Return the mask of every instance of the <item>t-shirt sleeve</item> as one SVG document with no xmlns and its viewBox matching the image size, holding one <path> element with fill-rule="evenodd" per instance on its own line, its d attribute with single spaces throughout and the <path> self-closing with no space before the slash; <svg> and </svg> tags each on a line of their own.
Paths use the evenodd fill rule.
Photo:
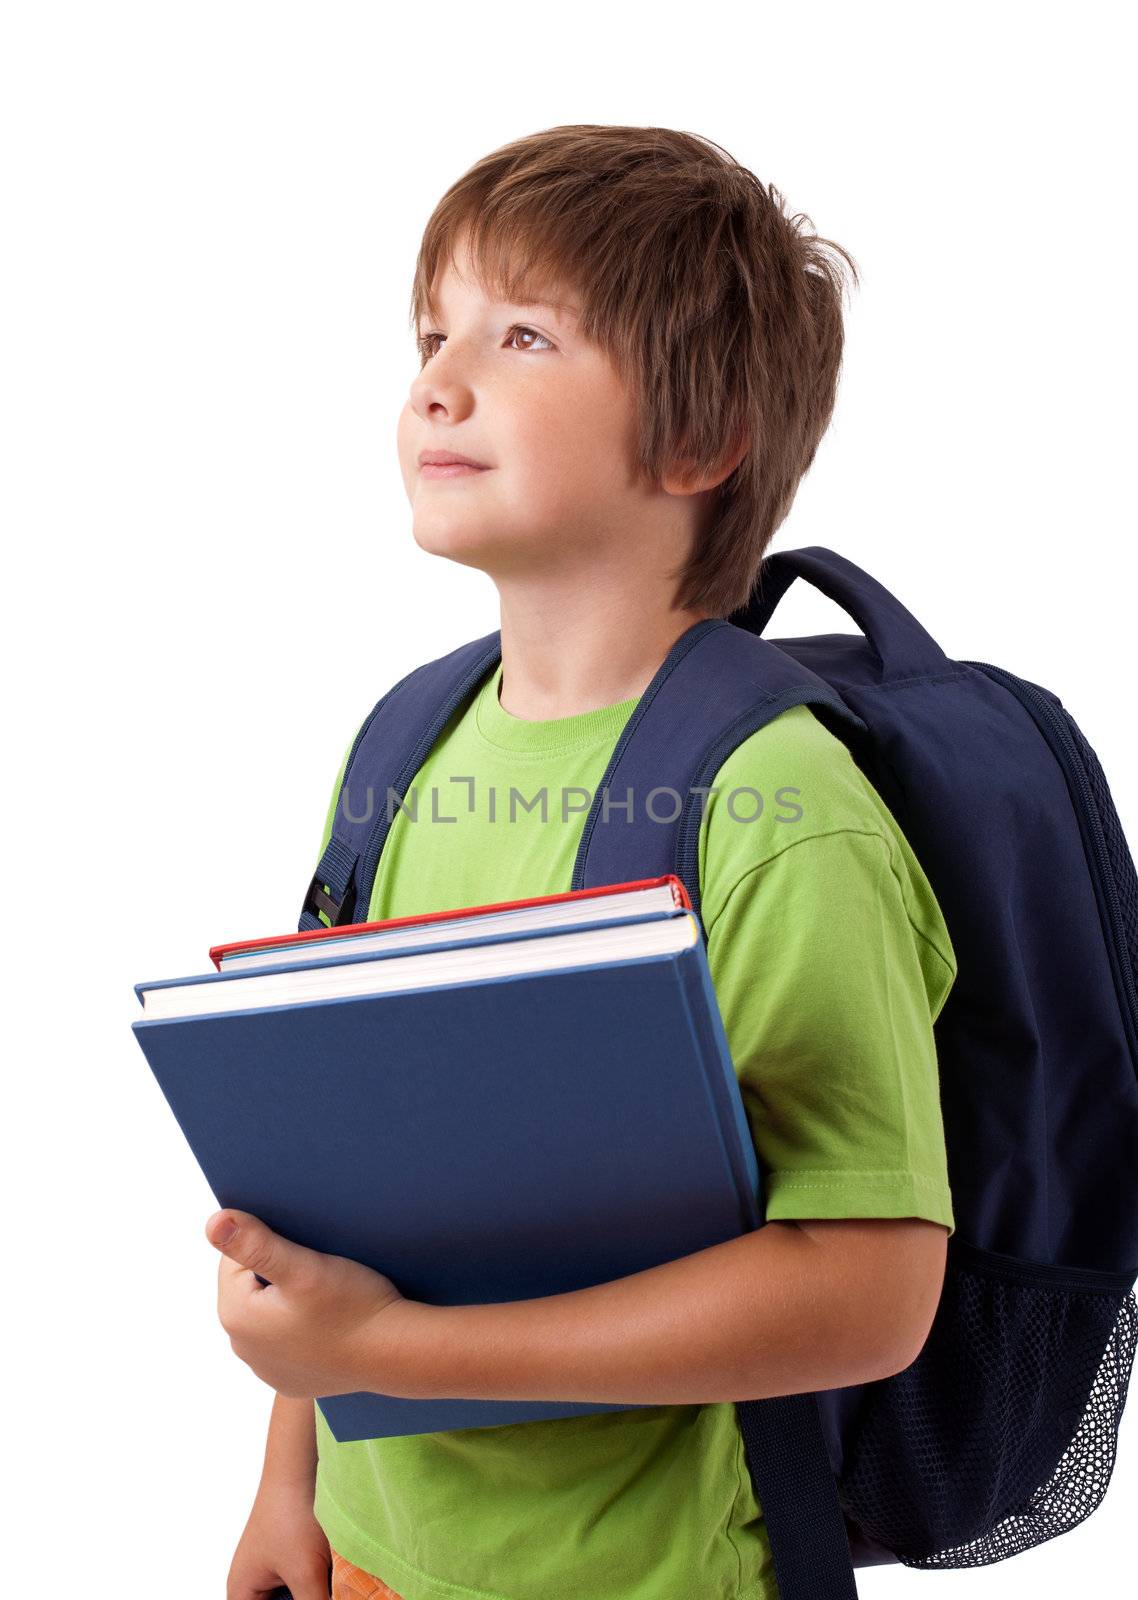
<svg viewBox="0 0 1138 1600">
<path fill-rule="evenodd" d="M 954 1230 L 933 1025 L 956 974 L 910 919 L 888 839 L 870 831 L 840 830 L 796 841 L 749 871 L 735 884 L 707 933 L 708 961 L 758 1157 L 768 1220 L 920 1216 Z"/>
</svg>

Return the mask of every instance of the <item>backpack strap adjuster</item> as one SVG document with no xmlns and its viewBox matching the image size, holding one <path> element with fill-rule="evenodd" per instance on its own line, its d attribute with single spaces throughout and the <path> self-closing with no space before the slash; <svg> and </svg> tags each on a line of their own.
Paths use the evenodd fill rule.
<svg viewBox="0 0 1138 1600">
<path fill-rule="evenodd" d="M 312 929 L 327 925 L 335 926 L 349 918 L 354 912 L 354 906 L 348 903 L 354 899 L 354 879 L 359 856 L 333 835 L 330 839 L 307 890 L 300 920 L 301 928 Z M 329 920 L 326 925 L 322 919 L 321 914 Z"/>
<path fill-rule="evenodd" d="M 344 900 L 337 902 L 326 892 L 325 881 L 318 870 L 310 884 L 304 900 L 303 911 L 316 918 L 320 912 L 327 916 L 330 925 L 336 925 Z"/>
</svg>

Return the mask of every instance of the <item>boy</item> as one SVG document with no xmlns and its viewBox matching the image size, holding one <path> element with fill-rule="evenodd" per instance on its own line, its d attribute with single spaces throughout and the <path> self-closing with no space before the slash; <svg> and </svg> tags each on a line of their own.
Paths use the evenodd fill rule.
<svg viewBox="0 0 1138 1600">
<path fill-rule="evenodd" d="M 721 766 L 701 823 L 699 867 L 708 959 L 762 1172 L 768 1226 L 677 1262 L 577 1293 L 496 1306 L 434 1307 L 409 1302 L 379 1273 L 287 1242 L 243 1212 L 215 1213 L 206 1234 L 219 1250 L 219 1311 L 235 1350 L 276 1392 L 261 1486 L 229 1573 L 228 1600 L 252 1600 L 284 1582 L 299 1600 L 335 1595 L 427 1600 L 774 1600 L 770 1549 L 735 1419 L 734 1400 L 844 1386 L 896 1373 L 917 1357 L 937 1308 L 952 1218 L 932 1027 L 957 970 L 947 931 L 928 882 L 893 819 L 842 743 L 800 705 L 746 739 Z M 782 210 L 780 198 L 710 142 L 674 130 L 591 125 L 550 128 L 492 153 L 452 186 L 427 224 L 412 299 L 422 365 L 397 428 L 399 455 L 420 547 L 487 572 L 500 596 L 502 660 L 450 720 L 416 778 L 417 819 L 397 808 L 363 921 L 566 890 L 585 812 L 622 728 L 676 638 L 702 616 L 726 617 L 742 605 L 832 414 L 842 348 L 841 273 Z M 637 1403 L 646 1408 L 486 1429 L 336 1444 L 312 1396 L 366 1388 L 399 1395 L 592 1399 Z"/>
</svg>

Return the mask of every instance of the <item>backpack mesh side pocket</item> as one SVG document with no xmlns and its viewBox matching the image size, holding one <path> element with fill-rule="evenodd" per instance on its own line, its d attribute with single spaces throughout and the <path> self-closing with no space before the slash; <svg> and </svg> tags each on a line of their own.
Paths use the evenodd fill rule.
<svg viewBox="0 0 1138 1600">
<path fill-rule="evenodd" d="M 1044 1265 L 980 1250 L 953 1235 L 949 1242 L 944 1288 L 930 1335 L 917 1359 L 897 1375 L 867 1385 L 845 1439 L 839 1494 L 848 1517 L 907 1566 L 930 1569 L 968 1567 L 996 1562 L 1061 1534 L 1089 1516 L 1103 1500 L 1113 1469 L 1119 1427 L 1138 1340 L 1138 1301 L 1131 1289 L 1135 1276 Z"/>
</svg>

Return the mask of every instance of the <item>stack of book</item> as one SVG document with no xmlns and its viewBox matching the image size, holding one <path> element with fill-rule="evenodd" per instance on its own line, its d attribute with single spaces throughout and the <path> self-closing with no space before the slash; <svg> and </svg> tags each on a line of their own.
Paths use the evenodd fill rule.
<svg viewBox="0 0 1138 1600">
<path fill-rule="evenodd" d="M 289 1240 L 371 1265 L 409 1298 L 440 1305 L 490 1303 L 557 1294 L 626 1276 L 737 1236 L 762 1224 L 757 1162 L 707 963 L 702 931 L 680 879 L 669 876 L 603 888 L 215 946 L 208 974 L 135 985 L 143 1014 L 132 1029 L 219 1206 L 246 1209 Z M 338 1441 L 514 1423 L 637 1407 L 599 1403 L 405 1398 L 357 1392 L 317 1400 Z"/>
</svg>

